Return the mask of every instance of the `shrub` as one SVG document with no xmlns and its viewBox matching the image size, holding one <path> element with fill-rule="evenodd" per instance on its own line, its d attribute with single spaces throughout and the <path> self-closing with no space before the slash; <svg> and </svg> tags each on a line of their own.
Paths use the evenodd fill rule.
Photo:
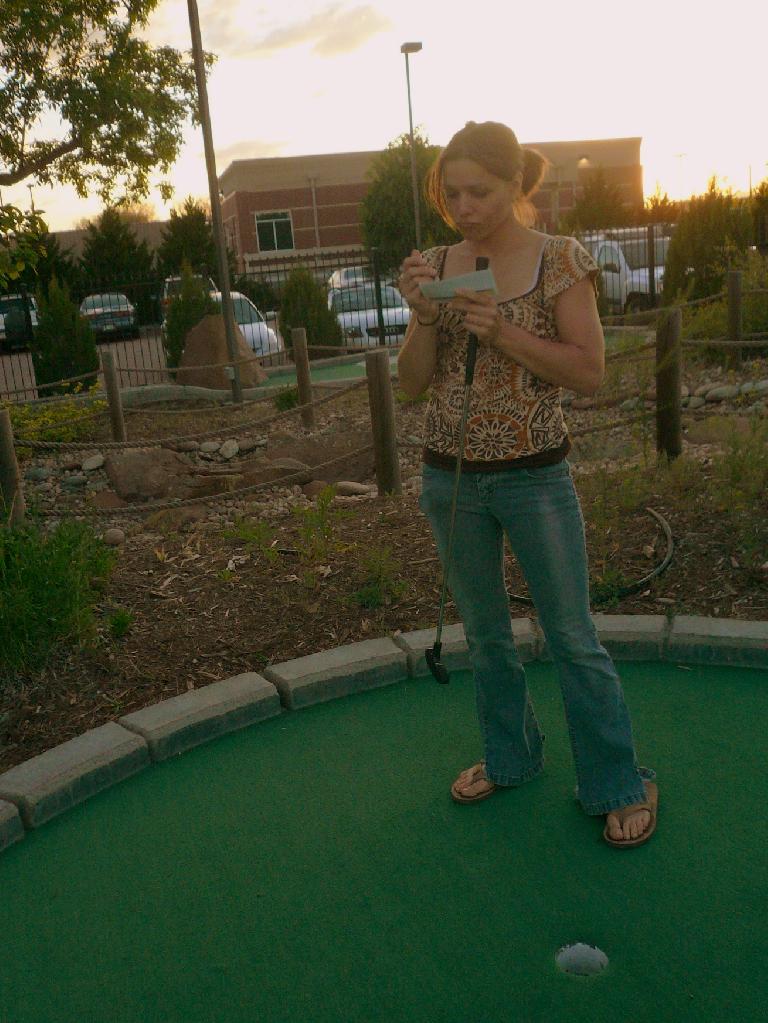
<svg viewBox="0 0 768 1023">
<path fill-rule="evenodd" d="M 280 411 L 286 411 L 299 405 L 299 394 L 298 387 L 294 386 L 287 386 L 280 389 L 275 395 L 273 399 L 276 408 Z"/>
<path fill-rule="evenodd" d="M 338 321 L 332 312 L 328 309 L 327 298 L 323 288 L 306 268 L 293 270 L 282 292 L 279 325 L 287 348 L 291 348 L 291 329 L 303 327 L 306 331 L 308 345 L 331 346 L 340 346 L 342 342 L 342 333 Z"/>
<path fill-rule="evenodd" d="M 234 281 L 232 289 L 246 295 L 257 307 L 263 314 L 268 311 L 273 311 L 279 308 L 280 300 L 274 288 L 268 282 L 243 276 Z"/>
<path fill-rule="evenodd" d="M 717 338 L 727 336 L 729 327 L 727 301 L 723 299 L 703 306 L 683 309 L 683 337 L 698 339 Z M 733 269 L 741 269 L 743 273 L 742 288 L 744 292 L 755 289 L 768 289 L 768 257 L 751 250 L 734 263 Z M 742 326 L 744 335 L 768 332 L 768 294 L 745 295 L 743 299 L 743 308 Z"/>
<path fill-rule="evenodd" d="M 95 635 L 94 606 L 97 598 L 96 583 L 108 576 L 114 562 L 114 552 L 106 547 L 86 523 L 66 520 L 47 535 L 36 525 L 0 529 L 0 678 L 0 682 L 8 683 L 21 673 L 42 669 L 54 649 L 61 644 L 83 644 Z"/>
<path fill-rule="evenodd" d="M 688 300 L 706 297 L 717 293 L 724 288 L 727 268 L 737 265 L 746 252 L 751 240 L 752 230 L 751 212 L 747 203 L 717 189 L 714 177 L 706 194 L 692 198 L 680 219 L 671 241 L 665 266 L 664 285 L 664 304 L 668 305 L 681 297 Z"/>
<path fill-rule="evenodd" d="M 210 296 L 203 282 L 193 274 L 186 263 L 182 270 L 182 281 L 179 293 L 171 299 L 165 324 L 164 343 L 168 367 L 179 366 L 188 333 L 207 315 L 219 312 L 218 306 Z"/>
<path fill-rule="evenodd" d="M 38 294 L 39 323 L 31 345 L 32 356 L 37 384 L 47 383 L 82 375 L 98 369 L 99 361 L 95 340 L 89 325 L 80 314 L 77 305 L 71 301 L 68 288 L 53 277 L 50 282 L 47 295 Z M 53 389 L 61 393 L 71 392 L 77 385 L 69 384 Z"/>
<path fill-rule="evenodd" d="M 11 424 L 15 435 L 33 439 L 57 442 L 70 442 L 83 439 L 89 436 L 94 426 L 93 412 L 106 410 L 108 404 L 103 400 L 94 400 L 86 403 L 73 399 L 53 403 L 21 404 L 0 401 L 0 408 L 7 408 L 10 414 Z M 31 449 L 20 447 L 19 451 L 22 458 L 28 456 Z M 73 394 L 83 390 L 82 384 L 73 385 Z M 97 385 L 92 385 L 91 393 L 96 390 Z"/>
</svg>

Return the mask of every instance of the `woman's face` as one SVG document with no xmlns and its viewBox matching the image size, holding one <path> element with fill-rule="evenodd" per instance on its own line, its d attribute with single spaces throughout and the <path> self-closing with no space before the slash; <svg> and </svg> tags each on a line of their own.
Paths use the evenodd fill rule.
<svg viewBox="0 0 768 1023">
<path fill-rule="evenodd" d="M 447 208 L 459 231 L 464 237 L 474 241 L 482 240 L 495 232 L 501 225 L 514 216 L 513 204 L 520 194 L 521 174 L 512 181 L 507 181 L 492 174 L 479 164 L 469 159 L 460 158 L 448 161 L 443 168 L 443 185 Z"/>
</svg>

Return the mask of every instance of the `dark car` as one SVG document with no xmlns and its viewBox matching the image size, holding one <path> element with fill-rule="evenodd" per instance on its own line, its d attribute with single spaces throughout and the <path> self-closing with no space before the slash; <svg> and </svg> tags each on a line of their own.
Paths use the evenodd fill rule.
<svg viewBox="0 0 768 1023">
<path fill-rule="evenodd" d="M 116 293 L 101 293 L 87 296 L 80 305 L 80 314 L 88 321 L 97 340 L 113 337 L 139 337 L 138 320 L 135 308 L 124 294 Z"/>
</svg>

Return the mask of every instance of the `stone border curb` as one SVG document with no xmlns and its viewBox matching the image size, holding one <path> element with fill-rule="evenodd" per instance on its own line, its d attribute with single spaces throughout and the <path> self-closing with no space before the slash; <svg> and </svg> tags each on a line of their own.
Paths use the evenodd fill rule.
<svg viewBox="0 0 768 1023">
<path fill-rule="evenodd" d="M 162 761 L 219 736 L 280 714 L 282 710 L 277 689 L 259 674 L 245 673 L 174 697 L 119 718 L 118 723 L 126 729 L 139 735 L 146 741 L 153 762 Z"/>
<path fill-rule="evenodd" d="M 89 731 L 0 774 L 0 851 L 22 839 L 31 829 L 152 764 L 228 733 L 289 711 L 395 683 L 404 677 L 417 681 L 431 677 L 423 653 L 434 644 L 436 629 L 425 629 L 351 644 L 268 667 L 261 674 L 245 673 L 160 702 Z M 602 644 L 618 660 L 646 660 L 768 669 L 768 622 L 686 616 L 594 614 L 593 618 Z M 510 619 L 522 662 L 551 659 L 539 625 L 527 617 Z M 449 671 L 469 668 L 469 657 L 463 627 L 459 622 L 442 629 L 443 659 Z"/>
<path fill-rule="evenodd" d="M 433 647 L 437 632 L 435 628 L 406 633 L 396 633 L 393 637 L 394 642 L 406 652 L 408 660 L 408 675 L 412 678 L 432 677 L 426 661 L 425 652 Z M 470 668 L 469 652 L 462 622 L 443 627 L 441 638 L 441 658 L 448 672 L 466 670 Z M 537 658 L 542 641 L 541 635 L 534 622 L 526 618 L 512 618 L 511 623 L 516 648 L 523 664 Z"/>
<path fill-rule="evenodd" d="M 390 637 L 367 640 L 294 659 L 264 670 L 264 677 L 277 687 L 283 706 L 292 710 L 394 683 L 408 673 L 408 658 Z"/>
</svg>

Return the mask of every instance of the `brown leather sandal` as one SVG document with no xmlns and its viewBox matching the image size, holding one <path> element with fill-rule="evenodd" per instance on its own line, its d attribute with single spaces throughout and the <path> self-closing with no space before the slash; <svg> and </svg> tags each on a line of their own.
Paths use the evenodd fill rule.
<svg viewBox="0 0 768 1023">
<path fill-rule="evenodd" d="M 610 812 L 617 817 L 622 826 L 626 818 L 644 810 L 648 811 L 650 815 L 650 822 L 645 831 L 636 839 L 614 840 L 609 835 L 607 820 L 604 830 L 604 838 L 607 843 L 615 848 L 631 848 L 643 844 L 649 839 L 656 829 L 658 801 L 658 786 L 654 782 L 644 781 L 648 800 L 644 803 L 635 805 L 632 809 L 622 808 Z"/>
<path fill-rule="evenodd" d="M 465 781 L 463 787 L 470 786 L 481 780 L 487 781 L 490 787 L 473 796 L 465 796 L 458 787 L 460 779 L 467 772 L 463 772 L 451 787 L 451 797 L 456 802 L 465 804 L 478 802 L 487 798 L 494 794 L 498 787 L 495 783 L 491 782 L 485 775 L 485 767 L 484 762 L 475 765 L 471 768 L 472 774 L 469 780 Z"/>
</svg>

